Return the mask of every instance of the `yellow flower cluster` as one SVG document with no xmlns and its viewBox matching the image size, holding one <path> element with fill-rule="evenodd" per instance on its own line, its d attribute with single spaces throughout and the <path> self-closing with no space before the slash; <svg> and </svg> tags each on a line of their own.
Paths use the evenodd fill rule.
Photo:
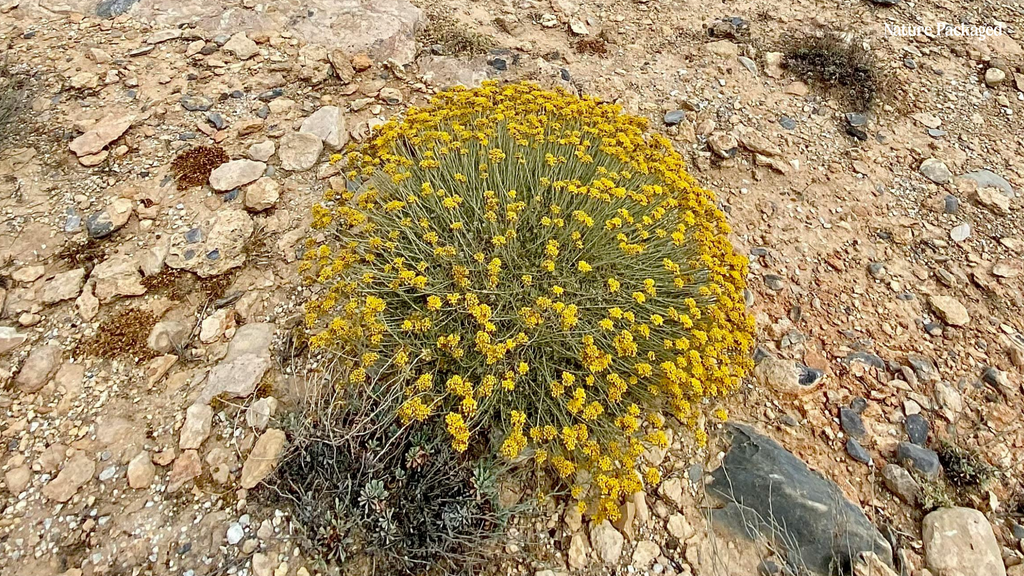
<svg viewBox="0 0 1024 576">
<path fill-rule="evenodd" d="M 645 133 L 645 120 L 623 114 L 618 107 L 527 84 L 487 84 L 475 89 L 453 88 L 383 126 L 344 157 L 348 189 L 328 191 L 314 210 L 314 227 L 323 242 L 308 241 L 302 268 L 320 288 L 306 306 L 306 323 L 317 331 L 310 344 L 347 359 L 347 382 L 399 387 L 405 399 L 397 415 L 406 426 L 441 418 L 455 451 L 497 436 L 501 445 L 489 448 L 509 459 L 530 458 L 568 484 L 583 506 L 594 505 L 596 516 L 616 518 L 621 499 L 660 481 L 660 472 L 642 458 L 649 446 L 667 446 L 667 416 L 696 429 L 701 403 L 732 391 L 750 368 L 753 322 L 743 303 L 747 260 L 735 253 L 727 237 L 730 231 L 712 193 L 696 185 L 666 138 Z"/>
</svg>

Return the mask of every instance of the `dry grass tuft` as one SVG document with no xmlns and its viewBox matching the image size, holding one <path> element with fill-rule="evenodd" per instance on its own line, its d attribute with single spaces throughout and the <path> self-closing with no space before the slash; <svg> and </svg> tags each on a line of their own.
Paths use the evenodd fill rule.
<svg viewBox="0 0 1024 576">
<path fill-rule="evenodd" d="M 600 38 L 583 38 L 576 43 L 575 47 L 576 53 L 583 54 L 604 55 L 608 53 L 606 42 Z"/>
<path fill-rule="evenodd" d="M 148 360 L 158 355 L 147 347 L 147 339 L 157 320 L 156 316 L 149 311 L 134 307 L 128 307 L 102 320 L 94 336 L 80 342 L 76 349 L 76 355 L 100 358 L 110 360 L 127 356 L 140 361 Z"/>
<path fill-rule="evenodd" d="M 87 273 L 91 272 L 92 268 L 105 257 L 104 243 L 91 239 L 84 242 L 68 242 L 57 255 L 57 258 L 63 260 L 69 264 L 71 268 L 85 268 Z"/>
<path fill-rule="evenodd" d="M 24 110 L 28 92 L 26 79 L 19 75 L 14 74 L 6 61 L 1 61 L 0 66 L 0 150 L 7 147 L 9 130 L 16 125 L 15 121 Z"/>
<path fill-rule="evenodd" d="M 172 269 L 144 278 L 141 282 L 147 289 L 147 293 L 162 296 L 175 301 L 184 302 L 192 296 L 199 296 L 203 300 L 215 300 L 223 297 L 235 278 L 235 274 L 231 272 L 213 277 L 204 279 L 189 271 Z"/>
<path fill-rule="evenodd" d="M 172 161 L 171 168 L 176 180 L 178 189 L 182 190 L 197 186 L 203 186 L 208 180 L 211 172 L 220 165 L 229 161 L 229 157 L 222 147 L 217 146 L 199 145 L 181 153 Z"/>
<path fill-rule="evenodd" d="M 950 484 L 959 489 L 972 489 L 981 488 L 995 473 L 995 469 L 981 459 L 980 455 L 975 452 L 961 448 L 948 442 L 943 442 L 937 451 L 944 473 Z"/>
<path fill-rule="evenodd" d="M 488 36 L 469 30 L 467 26 L 444 14 L 430 14 L 428 23 L 418 35 L 418 39 L 424 46 L 441 46 L 444 54 L 449 55 L 476 55 L 485 53 L 496 45 L 494 39 Z"/>
<path fill-rule="evenodd" d="M 878 74 L 873 57 L 859 42 L 844 42 L 837 34 L 829 32 L 821 36 L 797 38 L 784 50 L 783 67 L 791 71 L 812 85 L 831 93 L 844 101 L 856 111 L 867 111 L 875 100 L 878 89 Z"/>
</svg>

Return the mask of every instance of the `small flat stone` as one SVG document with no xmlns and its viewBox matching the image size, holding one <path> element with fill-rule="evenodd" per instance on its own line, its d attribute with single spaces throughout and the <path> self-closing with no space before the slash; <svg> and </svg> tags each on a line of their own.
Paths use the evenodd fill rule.
<svg viewBox="0 0 1024 576">
<path fill-rule="evenodd" d="M 198 477 L 202 472 L 202 463 L 196 450 L 184 450 L 175 460 L 168 478 L 167 491 L 169 493 L 177 492 L 189 482 Z"/>
<path fill-rule="evenodd" d="M 182 34 L 182 30 L 175 28 L 170 28 L 152 33 L 146 40 L 146 44 L 155 45 L 171 40 L 180 38 Z"/>
<path fill-rule="evenodd" d="M 33 348 L 13 381 L 17 390 L 25 394 L 31 394 L 40 390 L 53 376 L 60 364 L 61 354 L 61 348 L 53 343 Z"/>
<path fill-rule="evenodd" d="M 134 489 L 146 489 L 151 485 L 155 477 L 156 469 L 152 461 L 148 451 L 142 451 L 129 462 L 127 470 L 127 474 L 129 486 Z"/>
<path fill-rule="evenodd" d="M 59 502 L 68 502 L 82 486 L 92 479 L 95 473 L 95 462 L 82 451 L 77 451 L 56 477 L 43 487 L 42 494 L 51 500 Z"/>
<path fill-rule="evenodd" d="M 868 118 L 866 114 L 855 112 L 850 112 L 846 114 L 846 118 L 848 125 L 855 127 L 862 127 L 868 125 Z"/>
<path fill-rule="evenodd" d="M 116 140 L 128 130 L 134 121 L 134 116 L 122 115 L 116 118 L 101 122 L 71 142 L 70 149 L 79 157 L 97 154 L 106 146 Z"/>
</svg>

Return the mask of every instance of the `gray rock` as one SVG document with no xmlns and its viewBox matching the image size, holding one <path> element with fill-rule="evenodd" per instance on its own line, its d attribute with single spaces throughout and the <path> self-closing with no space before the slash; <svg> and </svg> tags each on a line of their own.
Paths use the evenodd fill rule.
<svg viewBox="0 0 1024 576">
<path fill-rule="evenodd" d="M 851 437 L 846 441 L 846 451 L 853 459 L 859 462 L 870 465 L 872 464 L 872 458 L 870 454 L 856 439 Z"/>
<path fill-rule="evenodd" d="M 234 522 L 227 527 L 226 538 L 229 545 L 236 545 L 244 538 L 245 534 L 244 528 L 238 522 Z"/>
<path fill-rule="evenodd" d="M 920 493 L 920 487 L 911 474 L 904 468 L 896 464 L 887 464 L 882 470 L 882 475 L 883 481 L 886 487 L 903 501 L 912 506 L 916 506 Z"/>
<path fill-rule="evenodd" d="M 96 8 L 96 15 L 102 18 L 113 18 L 126 12 L 139 0 L 101 0 Z"/>
<path fill-rule="evenodd" d="M 685 118 L 685 111 L 681 110 L 672 110 L 674 111 L 667 112 L 664 116 L 664 123 L 667 125 L 672 126 L 680 124 Z"/>
<path fill-rule="evenodd" d="M 850 409 L 859 415 L 863 413 L 866 409 L 868 404 L 866 399 L 862 397 L 856 397 L 851 401 L 850 405 Z"/>
<path fill-rule="evenodd" d="M 855 352 L 852 352 L 846 356 L 845 361 L 848 365 L 852 365 L 854 363 L 860 363 L 870 367 L 881 371 L 886 369 L 886 363 L 879 355 L 868 352 L 859 351 Z"/>
<path fill-rule="evenodd" d="M 1010 198 L 1015 198 L 1015 193 L 1011 184 L 1003 177 L 987 169 L 982 169 L 966 173 L 960 177 L 975 181 L 979 188 L 998 188 L 1002 194 Z"/>
<path fill-rule="evenodd" d="M 787 130 L 793 130 L 796 128 L 797 124 L 795 120 L 787 116 L 783 116 L 779 118 L 779 124 Z"/>
<path fill-rule="evenodd" d="M 886 271 L 884 263 L 880 262 L 873 262 L 869 264 L 868 271 L 872 278 L 879 280 L 884 279 L 886 275 Z"/>
<path fill-rule="evenodd" d="M 98 477 L 99 481 L 106 482 L 114 478 L 117 474 L 117 466 L 109 466 L 101 471 Z"/>
<path fill-rule="evenodd" d="M 926 356 L 916 353 L 910 353 L 907 357 L 907 362 L 914 371 L 916 376 L 920 379 L 927 382 L 935 380 L 938 376 L 938 372 L 932 359 Z"/>
<path fill-rule="evenodd" d="M 847 500 L 836 484 L 808 468 L 803 462 L 774 441 L 744 425 L 728 424 L 725 432 L 731 443 L 720 468 L 710 472 L 709 494 L 725 506 L 711 511 L 712 520 L 723 524 L 739 534 L 752 537 L 755 532 L 776 541 L 776 545 L 784 547 L 809 569 L 821 573 L 829 573 L 831 566 L 849 566 L 861 551 L 875 552 L 886 564 L 892 565 L 892 552 L 888 543 L 857 506 Z M 778 536 L 784 530 L 785 538 Z"/>
<path fill-rule="evenodd" d="M 213 101 L 205 96 L 198 95 L 183 95 L 180 100 L 182 107 L 189 111 L 208 111 L 213 105 Z"/>
<path fill-rule="evenodd" d="M 227 125 L 227 121 L 221 113 L 215 112 L 211 112 L 207 114 L 207 120 L 212 126 L 218 130 L 224 129 Z"/>
<path fill-rule="evenodd" d="M 764 278 L 765 283 L 768 288 L 776 292 L 783 290 L 784 286 L 784 280 L 781 276 L 773 274 L 766 274 Z"/>
<path fill-rule="evenodd" d="M 941 161 L 935 158 L 928 158 L 922 162 L 919 168 L 920 173 L 936 184 L 942 185 L 949 183 L 952 179 L 952 174 L 946 165 Z"/>
<path fill-rule="evenodd" d="M 956 242 L 962 242 L 969 238 L 972 230 L 969 223 L 962 223 L 950 229 L 950 238 Z"/>
<path fill-rule="evenodd" d="M 866 114 L 855 112 L 850 112 L 846 114 L 846 118 L 849 125 L 855 127 L 862 127 L 868 125 L 868 118 Z"/>
<path fill-rule="evenodd" d="M 264 102 L 269 102 L 284 95 L 284 88 L 275 88 L 268 90 L 261 93 L 257 96 L 257 99 Z"/>
<path fill-rule="evenodd" d="M 922 539 L 924 548 L 925 564 L 934 574 L 956 576 L 964 575 L 1006 576 L 1001 550 L 990 525 L 984 514 L 976 510 L 967 508 L 942 508 L 932 512 L 925 517 L 922 523 Z"/>
<path fill-rule="evenodd" d="M 842 429 L 850 436 L 857 439 L 864 438 L 866 431 L 863 422 L 859 413 L 851 409 L 845 408 L 840 408 L 840 421 Z"/>
<path fill-rule="evenodd" d="M 904 427 L 910 441 L 914 444 L 921 446 L 925 446 L 930 430 L 929 422 L 921 414 L 910 414 L 905 418 Z"/>
<path fill-rule="evenodd" d="M 747 70 L 752 74 L 756 76 L 758 72 L 756 64 L 753 60 L 747 57 L 743 56 L 738 56 L 737 59 L 743 67 Z"/>
<path fill-rule="evenodd" d="M 947 194 L 944 198 L 944 204 L 943 209 L 945 214 L 954 214 L 958 212 L 959 208 L 959 200 L 957 197 L 950 194 Z"/>
<path fill-rule="evenodd" d="M 936 479 L 940 473 L 941 467 L 938 456 L 935 451 L 907 442 L 900 442 L 897 447 L 897 460 L 904 466 L 918 472 L 927 479 L 932 480 Z"/>
<path fill-rule="evenodd" d="M 1003 371 L 993 366 L 987 366 L 982 374 L 982 382 L 995 389 L 995 390 L 1008 397 L 1015 393 L 1014 387 L 1011 383 L 1007 374 Z"/>
</svg>

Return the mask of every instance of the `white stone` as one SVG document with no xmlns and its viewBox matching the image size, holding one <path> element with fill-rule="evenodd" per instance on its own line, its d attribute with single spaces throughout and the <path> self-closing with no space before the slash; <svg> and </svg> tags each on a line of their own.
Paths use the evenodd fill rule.
<svg viewBox="0 0 1024 576">
<path fill-rule="evenodd" d="M 266 169 L 266 163 L 245 159 L 241 159 L 228 162 L 219 166 L 210 173 L 209 182 L 214 190 L 225 192 L 253 182 L 263 176 Z"/>
<path fill-rule="evenodd" d="M 323 106 L 303 121 L 299 131 L 316 135 L 329 149 L 337 150 L 349 142 L 349 133 L 346 127 L 346 119 L 343 110 L 336 106 Z"/>
<path fill-rule="evenodd" d="M 945 576 L 1005 576 L 1006 573 L 1000 547 L 984 514 L 977 510 L 966 508 L 940 508 L 927 515 L 922 522 L 922 537 L 926 565 L 935 574 Z"/>
<path fill-rule="evenodd" d="M 616 530 L 613 525 L 606 520 L 592 528 L 590 536 L 592 546 L 594 550 L 603 561 L 608 564 L 617 564 L 621 555 L 624 543 L 624 536 Z"/>
<path fill-rule="evenodd" d="M 266 210 L 275 206 L 280 198 L 280 186 L 274 179 L 267 177 L 263 177 L 246 187 L 245 191 L 244 204 L 247 209 L 254 212 L 258 212 Z"/>
<path fill-rule="evenodd" d="M 233 55 L 240 60 L 246 60 L 257 54 L 259 49 L 256 43 L 252 40 L 248 38 L 245 32 L 236 32 L 222 48 L 225 51 Z"/>
<path fill-rule="evenodd" d="M 300 132 L 293 132 L 287 134 L 280 139 L 278 154 L 282 169 L 290 171 L 304 171 L 314 167 L 323 149 L 323 143 L 319 137 L 313 134 Z"/>
<path fill-rule="evenodd" d="M 206 404 L 193 404 L 187 409 L 185 420 L 180 432 L 179 447 L 183 450 L 190 450 L 199 449 L 204 441 L 208 438 L 212 428 L 213 408 Z"/>
</svg>

